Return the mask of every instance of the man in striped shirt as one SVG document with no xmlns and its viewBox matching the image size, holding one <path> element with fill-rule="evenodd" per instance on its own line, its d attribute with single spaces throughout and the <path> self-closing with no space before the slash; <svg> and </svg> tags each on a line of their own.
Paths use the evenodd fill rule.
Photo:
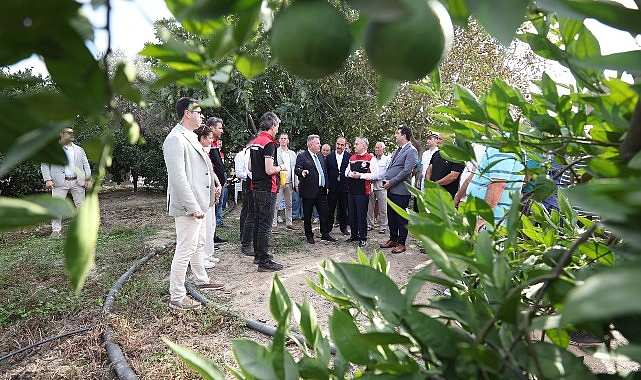
<svg viewBox="0 0 641 380">
<path fill-rule="evenodd" d="M 494 224 L 498 225 L 501 221 L 512 203 L 511 192 L 520 192 L 523 183 L 524 177 L 522 173 L 524 168 L 523 164 L 514 153 L 501 152 L 496 148 L 488 146 L 481 160 L 469 186 L 466 195 L 484 199 L 494 211 Z M 486 221 L 479 219 L 476 226 L 477 232 L 484 227 Z"/>
</svg>

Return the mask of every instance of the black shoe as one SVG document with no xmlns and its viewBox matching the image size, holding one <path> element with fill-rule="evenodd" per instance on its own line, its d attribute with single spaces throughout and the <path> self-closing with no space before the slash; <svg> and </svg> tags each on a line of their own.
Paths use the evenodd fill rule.
<svg viewBox="0 0 641 380">
<path fill-rule="evenodd" d="M 254 252 L 253 249 L 249 248 L 241 248 L 241 253 L 248 256 L 254 256 Z"/>
<path fill-rule="evenodd" d="M 356 237 L 351 237 L 347 239 L 346 238 L 346 242 L 355 242 L 360 240 Z"/>
<path fill-rule="evenodd" d="M 314 237 L 307 237 L 307 243 L 310 244 L 315 244 L 315 242 Z"/>
<path fill-rule="evenodd" d="M 360 246 L 358 247 L 364 247 L 366 245 L 366 241 L 364 240 L 360 240 L 358 245 Z"/>
<path fill-rule="evenodd" d="M 225 243 L 229 241 L 226 239 L 221 238 L 216 234 L 214 237 L 214 242 L 217 243 Z"/>
<path fill-rule="evenodd" d="M 330 235 L 328 234 L 323 236 L 322 235 L 321 240 L 326 241 L 332 242 L 336 242 L 337 240 Z"/>
<path fill-rule="evenodd" d="M 279 270 L 283 269 L 283 265 L 274 262 L 270 260 L 268 260 L 258 264 L 258 272 L 268 272 L 279 271 Z"/>
<path fill-rule="evenodd" d="M 221 248 L 219 247 L 223 244 L 221 243 L 214 243 L 214 248 L 216 249 Z"/>
<path fill-rule="evenodd" d="M 596 347 L 602 345 L 603 341 L 591 334 L 585 331 L 575 331 L 570 333 L 570 344 L 581 347 Z"/>
<path fill-rule="evenodd" d="M 350 236 L 350 232 L 346 229 L 342 229 L 341 232 L 344 236 Z"/>
<path fill-rule="evenodd" d="M 261 262 L 258 260 L 259 259 L 255 257 L 253 261 L 254 264 L 258 264 Z M 273 255 L 269 254 L 267 257 L 267 260 L 271 260 L 273 259 Z"/>
</svg>

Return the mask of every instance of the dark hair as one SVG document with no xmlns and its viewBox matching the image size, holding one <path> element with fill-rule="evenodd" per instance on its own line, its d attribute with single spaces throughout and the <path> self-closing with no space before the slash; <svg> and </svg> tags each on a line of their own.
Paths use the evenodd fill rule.
<svg viewBox="0 0 641 380">
<path fill-rule="evenodd" d="M 181 97 L 176 103 L 176 110 L 177 116 L 179 120 L 183 117 L 185 110 L 189 110 L 190 105 L 196 105 L 193 108 L 198 105 L 198 101 L 195 99 L 187 97 Z"/>
<path fill-rule="evenodd" d="M 411 141 L 412 136 L 412 132 L 410 127 L 405 126 L 401 125 L 403 126 L 398 127 L 398 131 L 399 130 L 401 135 L 405 135 L 407 140 L 410 141 Z"/>
<path fill-rule="evenodd" d="M 271 111 L 268 111 L 262 115 L 259 121 L 259 129 L 262 131 L 266 131 L 270 129 L 273 125 L 279 125 L 281 121 L 275 113 Z"/>
<path fill-rule="evenodd" d="M 212 133 L 212 129 L 208 126 L 204 125 L 202 125 L 193 131 L 197 135 L 199 142 L 202 137 L 205 137 Z"/>
<path fill-rule="evenodd" d="M 224 125 L 223 122 L 223 120 L 217 117 L 209 117 L 206 122 L 206 126 L 213 127 L 214 127 L 218 124 Z"/>
</svg>

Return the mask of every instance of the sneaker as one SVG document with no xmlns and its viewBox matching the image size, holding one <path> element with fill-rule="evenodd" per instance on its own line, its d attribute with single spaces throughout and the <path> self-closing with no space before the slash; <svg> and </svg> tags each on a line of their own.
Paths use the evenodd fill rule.
<svg viewBox="0 0 641 380">
<path fill-rule="evenodd" d="M 209 261 L 216 263 L 220 262 L 220 259 L 215 257 L 211 257 L 213 258 L 209 258 Z"/>
<path fill-rule="evenodd" d="M 258 260 L 259 259 L 255 257 L 253 261 L 254 264 L 258 264 L 261 262 Z M 268 254 L 267 258 L 268 260 L 272 260 L 273 259 L 273 255 L 269 254 Z"/>
<path fill-rule="evenodd" d="M 349 236 L 351 235 L 349 231 L 346 229 L 342 229 L 341 232 L 344 236 Z"/>
<path fill-rule="evenodd" d="M 358 247 L 364 247 L 366 244 L 366 240 L 360 240 L 358 245 L 360 246 Z"/>
<path fill-rule="evenodd" d="M 296 230 L 296 228 L 292 225 L 287 225 L 286 228 L 290 230 Z"/>
<path fill-rule="evenodd" d="M 307 237 L 306 240 L 307 238 L 307 243 L 310 244 L 315 244 L 315 242 L 314 237 Z"/>
<path fill-rule="evenodd" d="M 50 235 L 50 237 L 61 237 L 61 232 L 59 231 L 54 231 L 56 232 L 52 232 Z"/>
<path fill-rule="evenodd" d="M 220 237 L 216 234 L 214 237 L 214 243 L 224 243 L 228 242 L 228 240 Z"/>
<path fill-rule="evenodd" d="M 595 336 L 585 331 L 575 331 L 570 333 L 570 344 L 580 347 L 596 347 L 601 345 L 605 343 Z"/>
<path fill-rule="evenodd" d="M 336 242 L 337 240 L 330 235 L 328 234 L 329 235 L 322 236 L 320 239 L 324 241 L 332 242 Z"/>
<path fill-rule="evenodd" d="M 216 264 L 215 262 L 209 260 L 205 260 L 203 266 L 205 267 L 203 268 L 209 269 L 214 268 Z"/>
<path fill-rule="evenodd" d="M 379 234 L 384 234 L 386 233 L 386 229 L 384 228 L 379 230 Z"/>
<path fill-rule="evenodd" d="M 210 282 L 205 284 L 197 285 L 197 288 L 201 290 L 205 290 L 210 291 L 223 289 L 225 284 L 219 283 Z"/>
<path fill-rule="evenodd" d="M 274 262 L 270 260 L 267 260 L 263 262 L 258 264 L 258 272 L 269 272 L 278 271 L 282 269 L 283 269 L 283 265 Z"/>
<path fill-rule="evenodd" d="M 283 223 L 283 220 L 280 215 L 277 217 L 277 222 L 279 223 Z"/>
<path fill-rule="evenodd" d="M 202 307 L 201 303 L 192 299 L 188 297 L 186 297 L 181 301 L 170 301 L 168 306 L 171 308 L 179 310 L 196 310 L 201 308 Z"/>
<path fill-rule="evenodd" d="M 271 230 L 273 234 L 279 234 L 280 232 L 277 226 L 273 226 Z"/>
</svg>

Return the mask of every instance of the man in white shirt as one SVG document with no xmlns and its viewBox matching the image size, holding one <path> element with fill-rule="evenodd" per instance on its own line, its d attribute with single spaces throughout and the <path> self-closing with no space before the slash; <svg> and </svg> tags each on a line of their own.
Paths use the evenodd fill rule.
<svg viewBox="0 0 641 380">
<path fill-rule="evenodd" d="M 375 225 L 375 212 L 376 204 L 378 204 L 379 233 L 385 233 L 388 227 L 387 210 L 387 190 L 383 188 L 383 182 L 384 176 L 390 161 L 390 156 L 384 155 L 385 147 L 384 143 L 379 141 L 375 144 L 374 153 L 374 157 L 372 160 L 372 164 L 377 166 L 378 178 L 372 182 L 368 205 L 367 220 L 368 230 L 372 230 Z"/>
<path fill-rule="evenodd" d="M 254 256 L 252 241 L 253 228 L 254 224 L 253 205 L 253 194 L 250 187 L 251 179 L 252 175 L 248 168 L 250 153 L 250 147 L 256 136 L 251 136 L 248 141 L 245 148 L 236 154 L 234 159 L 235 167 L 235 176 L 240 179 L 242 184 L 242 205 L 240 215 L 239 239 L 241 242 L 241 253 L 248 256 Z"/>
<path fill-rule="evenodd" d="M 439 134 L 434 132 L 429 132 L 427 138 L 426 142 L 427 148 L 423 154 L 421 160 L 421 173 L 418 177 L 417 180 L 420 186 L 416 185 L 422 190 L 420 191 L 425 191 L 424 184 L 426 171 L 430 163 L 432 156 L 435 152 L 439 150 L 438 144 L 440 140 Z"/>
<path fill-rule="evenodd" d="M 91 171 L 85 151 L 79 146 L 73 143 L 74 139 L 74 130 L 70 127 L 66 127 L 60 134 L 60 142 L 67 157 L 68 165 L 64 166 L 45 163 L 41 163 L 41 173 L 44 180 L 46 188 L 52 191 L 52 196 L 58 198 L 66 199 L 68 193 L 71 193 L 75 206 L 78 207 L 84 202 L 85 196 L 85 189 L 91 187 Z M 60 237 L 62 228 L 61 219 L 54 219 L 52 222 L 52 230 L 51 237 Z"/>
<path fill-rule="evenodd" d="M 285 185 L 279 187 L 277 196 L 276 205 L 280 204 L 281 200 L 284 198 L 285 207 L 284 214 L 284 218 L 287 229 L 294 230 L 292 223 L 292 195 L 294 191 L 297 191 L 297 178 L 294 174 L 294 169 L 297 155 L 292 151 L 288 149 L 289 139 L 287 133 L 281 133 L 278 140 L 279 144 L 276 156 L 279 165 L 284 165 L 286 168 L 287 177 Z M 277 221 L 278 217 L 278 207 L 275 207 L 274 217 L 272 225 L 272 233 L 278 233 Z"/>
</svg>

